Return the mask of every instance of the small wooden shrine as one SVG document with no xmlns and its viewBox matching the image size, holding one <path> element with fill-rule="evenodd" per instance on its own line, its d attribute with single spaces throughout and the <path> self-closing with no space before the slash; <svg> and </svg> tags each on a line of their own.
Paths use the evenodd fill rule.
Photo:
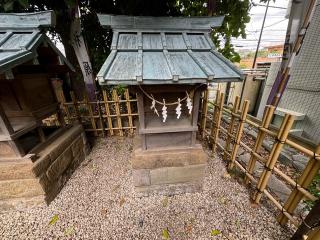
<svg viewBox="0 0 320 240">
<path fill-rule="evenodd" d="M 107 15 L 98 15 L 101 25 L 113 28 L 113 36 L 110 53 L 97 76 L 101 85 L 115 85 L 120 84 L 129 85 L 130 92 L 138 94 L 139 130 L 140 140 L 134 151 L 132 159 L 133 175 L 133 184 L 138 192 L 147 193 L 154 190 L 159 192 L 168 193 L 189 192 L 201 189 L 207 159 L 201 145 L 197 143 L 196 138 L 199 106 L 201 91 L 205 90 L 210 82 L 240 81 L 244 76 L 234 65 L 217 52 L 210 36 L 211 29 L 222 25 L 223 17 L 194 17 L 190 18 L 117 16 Z"/>
<path fill-rule="evenodd" d="M 59 113 L 58 103 L 51 79 L 57 79 L 66 80 L 68 72 L 73 71 L 73 68 L 61 53 L 42 31 L 45 27 L 53 26 L 54 20 L 53 12 L 43 12 L 35 14 L 0 14 L 0 158 L 14 158 L 24 157 L 37 143 L 45 141 L 46 137 L 42 129 L 42 120 L 54 114 Z M 28 133 L 37 130 L 39 138 L 32 141 L 28 141 L 29 137 Z"/>
</svg>

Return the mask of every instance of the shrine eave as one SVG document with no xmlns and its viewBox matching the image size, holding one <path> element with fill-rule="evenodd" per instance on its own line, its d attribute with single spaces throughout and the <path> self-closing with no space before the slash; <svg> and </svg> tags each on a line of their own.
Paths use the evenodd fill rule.
<svg viewBox="0 0 320 240">
<path fill-rule="evenodd" d="M 16 66 L 32 60 L 38 57 L 37 50 L 38 46 L 43 43 L 51 47 L 55 53 L 59 56 L 60 60 L 70 68 L 70 70 L 74 71 L 73 67 L 69 62 L 45 34 L 42 30 L 47 27 L 55 25 L 55 17 L 52 11 L 44 11 L 46 12 L 32 13 L 0 13 L 0 73 L 8 71 Z"/>
<path fill-rule="evenodd" d="M 244 76 L 243 72 L 217 51 L 211 39 L 210 34 L 212 27 L 217 27 L 221 25 L 223 17 L 178 18 L 168 17 L 137 17 L 106 15 L 98 15 L 101 24 L 105 27 L 112 27 L 113 31 L 113 37 L 111 45 L 111 52 L 97 75 L 100 85 L 111 85 L 124 84 L 128 85 L 147 84 L 187 84 L 213 82 L 231 82 L 243 80 Z"/>
</svg>

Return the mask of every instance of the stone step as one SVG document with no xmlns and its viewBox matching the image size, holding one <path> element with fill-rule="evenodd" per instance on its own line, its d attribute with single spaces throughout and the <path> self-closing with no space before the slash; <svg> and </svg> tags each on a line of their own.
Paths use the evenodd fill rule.
<svg viewBox="0 0 320 240">
<path fill-rule="evenodd" d="M 38 179 L 18 179 L 14 180 L 10 180 L 0 181 L 0 200 L 3 200 L 11 198 L 15 198 L 30 197 L 42 195 L 44 194 L 44 192 L 40 184 L 39 183 Z"/>
<path fill-rule="evenodd" d="M 20 159 L 18 160 L 17 160 L 0 161 L 0 180 L 4 180 L 25 179 L 31 179 L 35 177 L 32 171 L 33 164 L 31 160 L 29 159 Z"/>
</svg>

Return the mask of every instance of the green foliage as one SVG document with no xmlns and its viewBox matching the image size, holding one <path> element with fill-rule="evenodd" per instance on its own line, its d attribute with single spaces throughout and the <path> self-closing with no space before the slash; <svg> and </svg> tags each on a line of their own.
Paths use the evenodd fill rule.
<svg viewBox="0 0 320 240">
<path fill-rule="evenodd" d="M 308 188 L 309 192 L 315 196 L 315 197 L 320 198 L 320 174 L 318 174 L 313 180 Z M 309 209 L 309 210 L 313 207 L 315 203 L 313 201 L 307 200 L 305 202 L 307 205 L 307 209 Z"/>
<path fill-rule="evenodd" d="M 225 57 L 234 62 L 240 62 L 240 55 L 235 51 L 234 47 L 231 43 L 231 37 L 239 37 L 246 38 L 245 29 L 246 24 L 250 21 L 249 12 L 250 8 L 250 4 L 249 0 L 223 0 L 219 1 L 214 1 L 215 3 L 214 15 L 221 15 L 225 16 L 222 26 L 218 28 L 213 30 L 212 34 L 212 38 L 217 48 Z M 181 0 L 182 1 L 177 1 L 179 10 L 181 9 L 183 15 L 190 16 L 208 16 L 208 9 L 206 5 L 207 0 L 199 0 L 195 1 Z"/>
</svg>

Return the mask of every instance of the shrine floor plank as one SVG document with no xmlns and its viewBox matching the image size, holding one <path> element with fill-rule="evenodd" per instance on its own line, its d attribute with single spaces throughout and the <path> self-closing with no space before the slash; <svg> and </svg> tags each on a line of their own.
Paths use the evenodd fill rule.
<svg viewBox="0 0 320 240">
<path fill-rule="evenodd" d="M 0 141 L 6 141 L 15 139 L 33 129 L 37 127 L 37 123 L 33 118 L 27 117 L 21 118 L 23 117 L 18 117 L 20 118 L 10 118 L 9 120 L 13 129 L 14 129 L 14 133 L 10 135 L 7 135 L 0 130 Z"/>
</svg>

